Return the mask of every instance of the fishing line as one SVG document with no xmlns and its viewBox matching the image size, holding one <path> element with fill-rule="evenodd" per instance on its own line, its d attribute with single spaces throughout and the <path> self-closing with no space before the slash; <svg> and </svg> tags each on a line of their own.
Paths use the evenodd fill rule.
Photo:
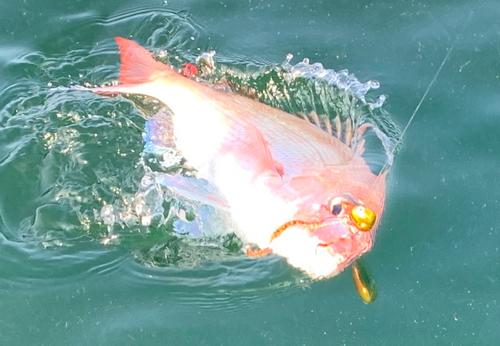
<svg viewBox="0 0 500 346">
<path fill-rule="evenodd" d="M 391 154 L 393 154 L 396 149 L 402 142 L 405 134 L 415 117 L 433 85 L 450 56 L 450 55 L 454 48 L 458 38 L 453 42 L 453 43 L 444 58 L 431 81 L 420 100 L 417 105 L 415 109 L 403 130 L 399 138 L 394 145 Z M 383 172 L 387 169 L 389 165 L 389 161 L 387 160 L 382 168 L 381 172 Z M 379 174 L 372 185 L 372 189 L 376 185 L 378 181 L 383 174 Z"/>
<path fill-rule="evenodd" d="M 397 148 L 402 141 L 403 138 L 407 130 L 412 122 L 414 118 L 424 101 L 427 96 L 427 95 L 435 82 L 442 69 L 449 57 L 455 46 L 456 40 L 448 51 L 445 57 L 439 67 L 436 73 L 430 83 L 419 102 L 410 118 L 402 132 L 399 139 L 395 144 L 395 148 Z"/>
<path fill-rule="evenodd" d="M 414 111 L 403 130 L 399 138 L 394 145 L 391 154 L 391 156 L 402 142 L 405 134 L 413 121 L 416 115 L 440 73 L 442 69 L 448 60 L 458 40 L 458 34 L 453 43 L 444 58 L 431 81 L 417 105 Z M 463 29 L 465 29 L 470 23 L 473 16 L 480 5 L 481 1 L 478 0 L 473 10 L 469 12 L 469 14 L 467 22 Z M 387 160 L 382 168 L 381 172 L 383 172 L 387 169 L 389 165 L 389 161 Z M 372 189 L 376 184 L 381 176 L 379 174 L 372 185 Z"/>
</svg>

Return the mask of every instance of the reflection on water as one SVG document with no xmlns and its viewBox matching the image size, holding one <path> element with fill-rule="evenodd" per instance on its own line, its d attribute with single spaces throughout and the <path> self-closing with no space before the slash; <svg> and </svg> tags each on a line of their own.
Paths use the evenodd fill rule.
<svg viewBox="0 0 500 346">
<path fill-rule="evenodd" d="M 85 282 L 89 278 L 98 277 L 103 283 L 117 280 L 125 287 L 142 287 L 146 284 L 152 290 L 166 290 L 170 299 L 175 297 L 179 303 L 213 311 L 219 310 L 228 311 L 242 311 L 251 307 L 262 297 L 262 293 L 270 291 L 278 295 L 287 295 L 309 286 L 310 281 L 292 269 L 282 260 L 276 257 L 263 258 L 258 260 L 245 258 L 216 255 L 212 258 L 208 256 L 198 263 L 196 267 L 171 266 L 167 268 L 144 265 L 133 260 L 128 252 L 114 246 L 103 248 L 101 244 L 88 237 L 81 237 L 77 240 L 73 239 L 71 245 L 46 247 L 43 252 L 40 244 L 11 242 L 2 237 L 0 243 L 3 249 L 2 260 L 5 266 L 4 277 L 0 284 L 1 289 L 15 289 L 18 295 L 31 294 L 35 286 L 40 294 L 45 291 L 57 291 L 67 286 L 73 280 Z M 85 295 L 85 284 L 81 291 Z M 15 259 L 17 263 L 9 263 Z M 186 252 L 192 251 L 187 247 Z"/>
</svg>

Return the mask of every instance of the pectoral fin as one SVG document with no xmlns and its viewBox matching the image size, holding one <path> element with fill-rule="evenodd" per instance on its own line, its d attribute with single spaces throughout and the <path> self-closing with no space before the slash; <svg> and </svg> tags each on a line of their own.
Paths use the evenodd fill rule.
<svg viewBox="0 0 500 346">
<path fill-rule="evenodd" d="M 160 173 L 155 175 L 155 181 L 181 197 L 191 200 L 223 210 L 229 210 L 229 206 L 225 198 L 216 187 L 211 184 L 206 180 L 183 176 L 178 174 L 176 175 L 172 175 L 164 173 Z"/>
</svg>

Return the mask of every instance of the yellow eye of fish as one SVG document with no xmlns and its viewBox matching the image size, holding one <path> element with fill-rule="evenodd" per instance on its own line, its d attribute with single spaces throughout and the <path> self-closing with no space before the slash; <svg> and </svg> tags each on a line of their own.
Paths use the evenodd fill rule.
<svg viewBox="0 0 500 346">
<path fill-rule="evenodd" d="M 376 219 L 376 214 L 371 210 L 362 206 L 354 206 L 351 211 L 351 218 L 354 222 L 359 230 L 366 232 L 370 231 L 375 223 Z"/>
</svg>

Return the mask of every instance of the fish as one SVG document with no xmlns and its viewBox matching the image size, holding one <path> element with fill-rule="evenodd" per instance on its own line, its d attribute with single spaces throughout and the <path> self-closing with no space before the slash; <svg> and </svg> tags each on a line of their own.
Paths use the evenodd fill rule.
<svg viewBox="0 0 500 346">
<path fill-rule="evenodd" d="M 101 95 L 143 95 L 156 99 L 167 107 L 171 114 L 167 123 L 157 135 L 156 141 L 167 132 L 169 145 L 175 148 L 195 171 L 195 177 L 157 171 L 154 176 L 157 183 L 184 197 L 229 212 L 234 223 L 234 229 L 226 230 L 238 236 L 245 245 L 244 250 L 248 256 L 278 255 L 313 279 L 324 279 L 337 275 L 373 247 L 375 236 L 383 214 L 386 194 L 386 179 L 389 169 L 374 173 L 363 155 L 366 150 L 363 135 L 374 128 L 369 122 L 350 126 L 344 139 L 325 130 L 305 118 L 277 109 L 251 98 L 214 87 L 191 78 L 196 71 L 190 69 L 188 73 L 179 73 L 170 66 L 154 59 L 153 54 L 135 42 L 121 37 L 115 37 L 121 60 L 119 84 L 85 89 Z"/>
</svg>

